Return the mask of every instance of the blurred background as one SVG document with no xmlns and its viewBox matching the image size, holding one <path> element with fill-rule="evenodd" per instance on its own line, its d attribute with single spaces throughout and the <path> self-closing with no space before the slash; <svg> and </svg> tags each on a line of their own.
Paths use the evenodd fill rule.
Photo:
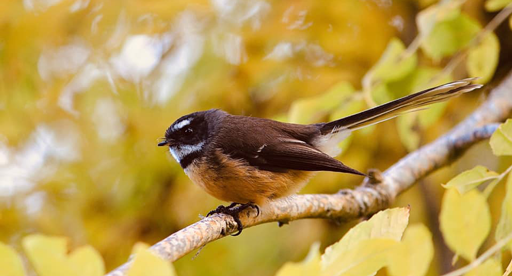
<svg viewBox="0 0 512 276">
<path fill-rule="evenodd" d="M 388 91 L 369 100 L 360 93 L 363 77 L 381 57 L 392 37 L 399 38 L 407 47 L 417 36 L 416 15 L 437 0 L 266 1 L 262 0 L 137 0 L 117 1 L 95 0 L 3 0 L 0 4 L 0 240 L 20 250 L 20 239 L 30 233 L 68 236 L 73 246 L 91 244 L 101 253 L 109 271 L 126 261 L 135 242 L 142 241 L 151 244 L 192 223 L 223 202 L 214 199 L 192 183 L 166 150 L 155 145 L 176 118 L 193 111 L 220 108 L 231 113 L 301 123 L 320 122 L 344 116 L 411 92 L 414 86 L 387 85 Z M 341 224 L 325 220 L 300 220 L 281 227 L 274 223 L 246 229 L 241 236 L 225 238 L 208 245 L 195 257 L 191 254 L 174 263 L 179 275 L 272 275 L 284 262 L 302 260 L 313 241 L 321 241 L 322 248 L 334 243 L 356 222 Z M 372 167 L 384 170 L 416 147 L 433 140 L 459 122 L 486 98 L 482 90 L 453 100 L 422 117 L 433 122 L 413 125 L 394 120 L 354 133 L 339 159 L 362 172 Z M 443 271 L 453 256 L 442 245 L 437 223 L 438 210 L 442 193 L 440 185 L 458 173 L 480 163 L 500 172 L 507 160 L 496 159 L 485 142 L 470 150 L 461 160 L 429 177 L 400 197 L 395 206 L 411 206 L 411 221 L 425 223 L 433 232 L 436 243 L 436 259 L 430 270 L 431 276 Z M 300 193 L 331 193 L 358 185 L 362 179 L 356 176 L 321 172 Z M 502 45 L 498 73 L 510 69 L 510 31 L 505 25 L 496 31 Z M 495 14 L 484 11 L 483 0 L 467 1 L 461 8 L 484 27 Z M 420 54 L 417 61 L 427 66 L 428 76 L 440 71 L 450 58 L 428 59 Z M 456 67 L 444 80 L 466 77 L 465 69 Z M 502 198 L 501 184 L 491 196 L 491 208 L 499 211 L 501 200 L 493 204 L 492 197 Z"/>
</svg>

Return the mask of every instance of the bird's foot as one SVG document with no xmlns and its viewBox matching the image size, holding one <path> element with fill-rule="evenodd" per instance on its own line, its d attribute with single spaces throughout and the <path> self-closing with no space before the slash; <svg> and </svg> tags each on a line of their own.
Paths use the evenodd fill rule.
<svg viewBox="0 0 512 276">
<path fill-rule="evenodd" d="M 260 213 L 260 209 L 256 204 L 252 203 L 233 203 L 228 206 L 224 206 L 222 205 L 218 206 L 215 210 L 210 211 L 207 215 L 207 217 L 219 213 L 229 215 L 233 218 L 237 225 L 237 228 L 238 232 L 232 236 L 237 236 L 242 232 L 243 228 L 243 226 L 239 218 L 239 213 L 244 210 L 250 207 L 256 209 L 257 213 L 257 217 Z"/>
</svg>

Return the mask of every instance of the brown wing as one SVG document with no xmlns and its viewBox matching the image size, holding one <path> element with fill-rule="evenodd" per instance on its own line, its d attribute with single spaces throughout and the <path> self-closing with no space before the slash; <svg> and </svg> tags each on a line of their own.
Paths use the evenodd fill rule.
<svg viewBox="0 0 512 276">
<path fill-rule="evenodd" d="M 300 170 L 305 171 L 328 171 L 348 173 L 360 175 L 364 174 L 345 165 L 341 162 L 320 151 L 303 141 L 291 139 L 286 139 L 269 145 L 263 144 L 258 149 L 240 148 L 230 153 L 234 158 L 241 158 L 246 160 L 250 165 L 258 167 L 260 169 L 272 171 Z"/>
<path fill-rule="evenodd" d="M 300 125 L 284 123 L 260 118 L 228 115 L 223 121 L 223 125 L 214 136 L 214 140 L 209 145 L 215 149 L 220 149 L 226 154 L 234 158 L 243 160 L 249 164 L 263 170 L 278 172 L 284 172 L 288 170 L 315 171 L 331 171 L 365 175 L 360 172 L 345 165 L 314 147 L 308 142 L 313 138 L 320 134 L 320 125 Z"/>
</svg>

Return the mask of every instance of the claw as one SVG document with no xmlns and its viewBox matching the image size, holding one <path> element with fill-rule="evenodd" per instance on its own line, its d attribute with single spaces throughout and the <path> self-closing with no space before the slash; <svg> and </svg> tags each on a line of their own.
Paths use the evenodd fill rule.
<svg viewBox="0 0 512 276">
<path fill-rule="evenodd" d="M 237 230 L 239 231 L 231 236 L 236 236 L 240 235 L 243 229 L 243 226 L 239 218 L 239 213 L 244 210 L 250 207 L 256 209 L 257 213 L 257 217 L 260 213 L 260 208 L 256 205 L 252 203 L 244 203 L 246 204 L 238 203 L 233 203 L 228 206 L 224 206 L 222 205 L 218 206 L 215 210 L 210 211 L 207 215 L 207 217 L 218 213 L 229 215 L 232 217 L 237 225 Z M 237 205 L 241 205 L 239 206 L 237 208 Z"/>
<path fill-rule="evenodd" d="M 227 214 L 231 211 L 230 209 L 234 207 L 240 203 L 232 203 L 228 206 L 219 205 L 216 209 L 209 212 L 207 212 L 209 213 L 205 216 L 208 217 L 214 214 L 220 213 Z"/>
</svg>

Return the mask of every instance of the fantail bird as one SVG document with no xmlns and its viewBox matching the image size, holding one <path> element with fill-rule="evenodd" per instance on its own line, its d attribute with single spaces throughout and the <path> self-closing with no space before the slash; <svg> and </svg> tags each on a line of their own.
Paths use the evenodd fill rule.
<svg viewBox="0 0 512 276">
<path fill-rule="evenodd" d="M 257 208 L 270 200 L 290 195 L 298 192 L 316 171 L 329 171 L 365 175 L 360 172 L 347 166 L 333 158 L 341 152 L 337 145 L 350 135 L 352 131 L 390 119 L 409 111 L 415 111 L 426 105 L 437 103 L 481 87 L 481 85 L 470 83 L 475 79 L 463 79 L 418 92 L 373 108 L 331 122 L 305 125 L 286 123 L 260 118 L 232 115 L 218 109 L 214 109 L 192 113 L 179 118 L 166 130 L 164 140 L 157 146 L 168 146 L 171 154 L 180 164 L 190 179 L 215 198 L 234 203 L 227 207 L 221 206 L 209 213 L 225 213 L 231 215 L 238 224 L 238 235 L 243 228 L 237 216 L 239 211 L 250 206 Z M 237 204 L 241 204 L 241 208 L 231 209 Z"/>
</svg>

